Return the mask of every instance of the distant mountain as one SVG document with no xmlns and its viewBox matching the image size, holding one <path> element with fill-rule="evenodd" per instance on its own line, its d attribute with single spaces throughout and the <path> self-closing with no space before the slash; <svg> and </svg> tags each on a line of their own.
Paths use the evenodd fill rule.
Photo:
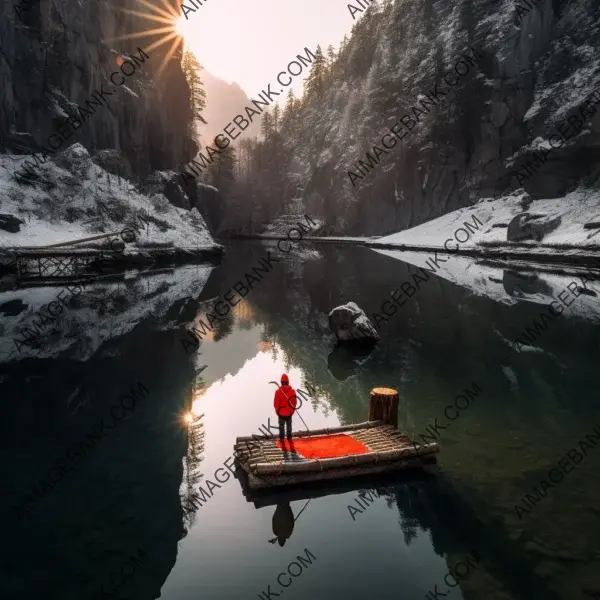
<svg viewBox="0 0 600 600">
<path fill-rule="evenodd" d="M 207 122 L 207 126 L 200 122 L 197 123 L 197 129 L 201 136 L 201 143 L 208 146 L 215 136 L 223 132 L 223 128 L 239 114 L 245 115 L 244 107 L 252 102 L 237 83 L 230 84 L 212 75 L 207 70 L 202 70 L 200 74 L 207 97 L 207 105 L 203 113 L 204 118 Z M 236 141 L 238 141 L 244 137 L 260 137 L 260 121 L 256 117 L 251 124 Z M 240 129 L 236 125 L 236 130 Z"/>
</svg>

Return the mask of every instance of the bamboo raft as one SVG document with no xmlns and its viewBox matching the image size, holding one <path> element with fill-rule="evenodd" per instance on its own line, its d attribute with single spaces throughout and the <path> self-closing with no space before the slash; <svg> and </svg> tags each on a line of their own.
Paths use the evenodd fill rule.
<svg viewBox="0 0 600 600">
<path fill-rule="evenodd" d="M 435 474 L 429 470 L 412 468 L 414 469 L 402 469 L 380 473 L 360 475 L 353 477 L 316 481 L 303 481 L 299 483 L 282 486 L 266 487 L 251 490 L 249 486 L 247 473 L 243 471 L 237 471 L 242 476 L 238 478 L 244 496 L 247 502 L 251 503 L 258 509 L 283 503 L 288 503 L 356 492 L 363 490 L 376 489 L 381 495 L 386 490 L 392 490 L 403 485 L 425 485 Z M 426 462 L 432 462 L 429 455 Z"/>
<path fill-rule="evenodd" d="M 260 437 L 250 436 L 236 438 L 234 449 L 238 464 L 247 475 L 247 484 L 250 489 L 254 489 L 294 485 L 306 482 L 342 479 L 366 475 L 380 474 L 403 469 L 421 469 L 426 465 L 436 461 L 435 454 L 440 451 L 437 443 L 415 445 L 410 438 L 397 430 L 398 392 L 388 388 L 376 388 L 371 392 L 369 408 L 369 420 L 362 423 L 309 431 L 294 431 L 291 437 L 301 445 L 303 441 L 322 442 L 333 436 L 342 436 L 364 450 L 324 458 L 308 458 L 302 455 L 302 450 L 296 450 L 286 442 L 285 452 L 277 443 L 278 435 Z"/>
</svg>

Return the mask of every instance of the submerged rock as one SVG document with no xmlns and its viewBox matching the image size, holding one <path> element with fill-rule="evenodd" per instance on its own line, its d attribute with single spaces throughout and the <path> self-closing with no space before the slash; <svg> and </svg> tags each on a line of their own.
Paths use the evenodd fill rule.
<svg viewBox="0 0 600 600">
<path fill-rule="evenodd" d="M 328 368 L 331 374 L 338 380 L 343 381 L 356 374 L 360 368 L 370 357 L 375 345 L 375 341 L 367 343 L 363 341 L 352 340 L 341 345 L 339 343 L 334 350 L 328 355 Z"/>
<path fill-rule="evenodd" d="M 359 341 L 372 342 L 379 341 L 380 337 L 373 325 L 364 312 L 353 301 L 346 304 L 335 308 L 329 313 L 329 326 L 340 342 L 351 341 Z"/>
</svg>

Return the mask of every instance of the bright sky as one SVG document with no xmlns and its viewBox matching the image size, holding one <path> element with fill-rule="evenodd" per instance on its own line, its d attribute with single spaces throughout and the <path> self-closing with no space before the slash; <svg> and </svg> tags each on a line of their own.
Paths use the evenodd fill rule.
<svg viewBox="0 0 600 600">
<path fill-rule="evenodd" d="M 249 97 L 256 96 L 272 82 L 271 90 L 279 92 L 281 87 L 276 80 L 278 73 L 286 69 L 288 64 L 298 54 L 305 55 L 304 48 L 308 47 L 313 53 L 319 43 L 324 52 L 331 43 L 337 50 L 344 34 L 349 33 L 354 21 L 348 9 L 348 2 L 343 0 L 203 0 L 202 7 L 197 0 L 197 11 L 187 13 L 188 20 L 179 23 L 178 28 L 204 68 L 212 74 L 230 83 L 235 81 L 242 87 Z M 290 87 L 299 96 L 308 67 L 294 79 Z M 356 20 L 360 19 L 364 13 L 356 13 Z M 183 4 L 193 7 L 190 1 L 186 0 Z"/>
</svg>

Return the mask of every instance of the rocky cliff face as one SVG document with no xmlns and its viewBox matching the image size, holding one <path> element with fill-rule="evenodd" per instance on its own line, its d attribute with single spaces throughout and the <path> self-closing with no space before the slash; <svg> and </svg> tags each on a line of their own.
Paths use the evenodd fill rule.
<svg viewBox="0 0 600 600">
<path fill-rule="evenodd" d="M 561 196 L 582 184 L 597 189 L 600 151 L 600 112 L 589 97 L 599 86 L 600 5 L 594 0 L 559 0 L 479 2 L 472 0 L 398 0 L 371 7 L 357 23 L 351 40 L 335 66 L 334 79 L 320 102 L 304 108 L 299 139 L 309 140 L 308 145 L 289 138 L 287 143 L 303 163 L 309 183 L 304 194 L 308 212 L 324 205 L 334 209 L 337 231 L 359 234 L 384 234 L 409 228 L 486 197 L 523 187 L 535 198 Z M 562 144 L 544 153 L 538 146 L 543 139 L 545 147 L 564 123 Z M 398 122 L 396 144 L 386 137 L 387 149 L 381 139 Z M 430 101 L 425 111 L 421 101 Z M 573 114 L 582 120 L 580 128 Z"/>
<path fill-rule="evenodd" d="M 62 126 L 66 118 L 79 115 L 77 105 L 84 107 L 96 90 L 114 90 L 111 96 L 105 96 L 105 105 L 96 108 L 64 146 L 79 140 L 90 152 L 106 149 L 122 151 L 124 174 L 132 173 L 142 177 L 158 169 L 176 169 L 196 155 L 197 147 L 188 135 L 192 117 L 189 105 L 189 92 L 180 64 L 180 47 L 166 62 L 164 70 L 159 75 L 159 69 L 171 49 L 172 40 L 153 48 L 159 38 L 155 34 L 120 40 L 123 36 L 168 26 L 124 11 L 152 12 L 134 0 L 118 0 L 108 3 L 97 0 L 75 3 L 69 0 L 5 0 L 0 6 L 0 152 L 25 153 L 47 143 L 48 136 Z M 149 56 L 119 88 L 110 81 L 111 72 L 118 71 L 117 82 L 121 80 L 119 64 L 123 59 L 139 55 L 138 48 L 142 48 Z M 175 3 L 174 13 L 180 9 Z"/>
</svg>

